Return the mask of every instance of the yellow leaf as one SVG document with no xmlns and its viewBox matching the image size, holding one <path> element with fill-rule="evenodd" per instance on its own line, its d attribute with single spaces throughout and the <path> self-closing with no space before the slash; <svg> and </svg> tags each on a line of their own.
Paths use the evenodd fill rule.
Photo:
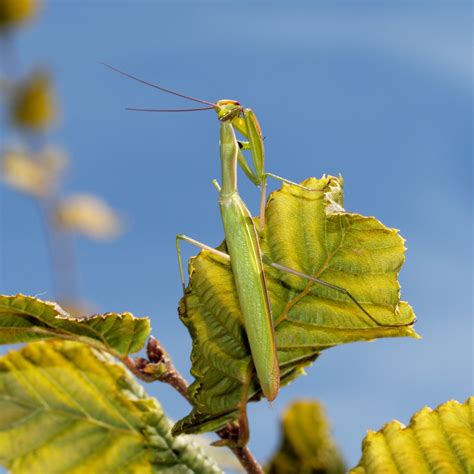
<svg viewBox="0 0 474 474">
<path fill-rule="evenodd" d="M 423 408 L 412 417 L 407 427 L 395 420 L 387 424 L 378 432 L 369 431 L 362 444 L 362 456 L 358 465 L 349 472 L 353 474 L 415 474 L 428 474 L 432 473 L 449 474 L 465 474 L 474 472 L 474 397 L 470 397 L 464 404 L 452 400 L 445 403 L 432 410 L 428 407 Z"/>
<path fill-rule="evenodd" d="M 283 415 L 281 425 L 281 438 L 280 447 L 273 457 L 267 469 L 268 474 L 292 474 L 296 472 L 303 474 L 342 474 L 346 472 L 342 458 L 331 436 L 329 423 L 325 415 L 323 407 L 314 400 L 300 400 L 293 403 L 288 407 Z"/>
<path fill-rule="evenodd" d="M 115 237 L 120 233 L 122 228 L 119 217 L 104 201 L 94 195 L 84 194 L 77 194 L 71 196 L 63 201 L 57 208 L 56 213 L 56 221 L 58 226 L 64 230 L 83 234 L 91 238 L 100 239 L 111 239 Z"/>
<path fill-rule="evenodd" d="M 30 343 L 19 351 L 14 351 L 0 358 L 0 464 L 14 474 L 44 474 L 57 473 L 80 474 L 109 473 L 172 474 L 222 474 L 216 464 L 189 440 L 175 439 L 170 434 L 171 425 L 157 400 L 148 396 L 121 364 L 114 362 L 109 355 L 74 341 L 54 341 Z"/>
</svg>

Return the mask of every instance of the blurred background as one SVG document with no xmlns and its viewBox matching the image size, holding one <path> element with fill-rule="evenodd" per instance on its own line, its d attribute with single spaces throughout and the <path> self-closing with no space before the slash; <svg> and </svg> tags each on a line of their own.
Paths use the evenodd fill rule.
<svg viewBox="0 0 474 474">
<path fill-rule="evenodd" d="M 350 467 L 357 463 L 366 429 L 378 429 L 393 418 L 408 423 L 411 414 L 426 405 L 433 407 L 449 399 L 464 401 L 472 391 L 473 368 L 472 293 L 472 8 L 470 2 L 386 1 L 379 2 L 229 1 L 99 1 L 81 2 L 45 0 L 37 20 L 19 31 L 1 57 L 3 74 L 22 77 L 40 63 L 48 68 L 57 100 L 56 125 L 41 133 L 41 141 L 2 123 L 0 137 L 2 149 L 25 139 L 38 154 L 50 143 L 63 148 L 71 161 L 55 200 L 78 192 L 101 196 L 99 219 L 111 219 L 110 233 L 81 232 L 91 237 L 118 237 L 107 243 L 84 237 L 55 241 L 76 267 L 79 281 L 55 282 L 47 246 L 54 242 L 43 232 L 44 219 L 30 197 L 1 186 L 1 231 L 0 292 L 6 294 L 24 293 L 52 300 L 63 298 L 89 306 L 90 312 L 125 311 L 152 318 L 153 331 L 170 353 L 176 365 L 189 378 L 190 339 L 176 312 L 181 290 L 174 246 L 175 234 L 182 232 L 215 247 L 223 237 L 213 179 L 219 175 L 218 124 L 213 111 L 190 114 L 141 114 L 124 111 L 126 106 L 170 108 L 194 106 L 126 79 L 99 65 L 101 60 L 145 79 L 207 100 L 236 99 L 256 112 L 264 132 L 268 170 L 295 181 L 324 174 L 342 174 L 345 181 L 345 206 L 347 210 L 377 217 L 388 226 L 398 228 L 407 242 L 407 259 L 401 273 L 402 297 L 413 306 L 418 318 L 416 328 L 423 340 L 397 339 L 341 346 L 325 352 L 304 376 L 283 390 L 272 406 L 263 402 L 250 407 L 252 452 L 263 462 L 277 445 L 279 414 L 294 397 L 318 398 L 326 407 L 335 436 Z M 167 386 L 157 383 L 145 388 L 162 402 L 169 416 L 177 420 L 188 413 L 188 405 Z M 245 200 L 256 213 L 259 192 L 242 179 L 240 186 Z M 186 258 L 196 253 L 194 248 L 185 248 Z"/>
</svg>

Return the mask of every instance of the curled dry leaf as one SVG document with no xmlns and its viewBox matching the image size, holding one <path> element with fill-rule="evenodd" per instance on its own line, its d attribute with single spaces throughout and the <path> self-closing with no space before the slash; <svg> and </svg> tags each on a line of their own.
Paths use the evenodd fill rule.
<svg viewBox="0 0 474 474">
<path fill-rule="evenodd" d="M 38 132 L 43 131 L 51 126 L 55 121 L 57 117 L 57 105 L 49 75 L 43 71 L 39 71 L 34 73 L 20 84 L 14 91 L 12 98 L 10 119 L 15 125 L 33 132 Z"/>
<path fill-rule="evenodd" d="M 0 31 L 4 31 L 16 27 L 33 18 L 37 12 L 39 4 L 38 0 L 0 0 Z"/>
<path fill-rule="evenodd" d="M 47 147 L 39 153 L 35 155 L 21 150 L 7 150 L 2 154 L 1 161 L 1 167 L 2 179 L 8 184 L 17 190 L 38 197 L 45 197 L 51 193 L 55 188 L 58 180 L 67 163 L 67 157 L 59 148 Z"/>
<path fill-rule="evenodd" d="M 111 239 L 115 237 L 120 233 L 122 228 L 120 220 L 116 213 L 101 199 L 93 195 L 85 194 L 76 194 L 67 198 L 59 204 L 56 210 L 56 221 L 58 226 L 64 230 L 80 233 L 94 239 Z"/>
</svg>

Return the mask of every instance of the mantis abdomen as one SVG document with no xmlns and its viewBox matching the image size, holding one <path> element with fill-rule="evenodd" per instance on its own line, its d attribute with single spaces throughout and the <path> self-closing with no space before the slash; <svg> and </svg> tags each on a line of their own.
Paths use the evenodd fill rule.
<svg viewBox="0 0 474 474">
<path fill-rule="evenodd" d="M 272 317 L 257 234 L 251 215 L 238 193 L 237 189 L 236 170 L 238 147 L 231 123 L 221 122 L 221 142 L 222 186 L 219 197 L 219 203 L 226 240 L 227 250 L 230 257 L 231 265 L 244 325 L 257 375 L 264 395 L 270 401 L 276 398 L 279 390 L 279 370 Z"/>
</svg>

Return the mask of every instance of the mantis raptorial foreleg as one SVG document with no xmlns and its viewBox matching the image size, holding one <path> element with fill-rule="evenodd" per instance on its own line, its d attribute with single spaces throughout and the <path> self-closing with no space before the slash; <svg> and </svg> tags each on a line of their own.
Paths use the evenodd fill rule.
<svg viewBox="0 0 474 474">
<path fill-rule="evenodd" d="M 284 183 L 296 186 L 310 192 L 320 191 L 312 189 L 272 173 L 264 172 L 264 153 L 263 138 L 259 124 L 255 115 L 251 109 L 243 109 L 244 120 L 237 116 L 231 123 L 242 135 L 248 137 L 250 141 L 239 141 L 238 162 L 244 172 L 253 183 L 261 188 L 259 212 L 259 232 L 263 231 L 265 223 L 266 189 L 266 182 L 268 177 L 270 177 Z M 253 171 L 243 155 L 242 150 L 250 150 L 254 169 Z"/>
</svg>

